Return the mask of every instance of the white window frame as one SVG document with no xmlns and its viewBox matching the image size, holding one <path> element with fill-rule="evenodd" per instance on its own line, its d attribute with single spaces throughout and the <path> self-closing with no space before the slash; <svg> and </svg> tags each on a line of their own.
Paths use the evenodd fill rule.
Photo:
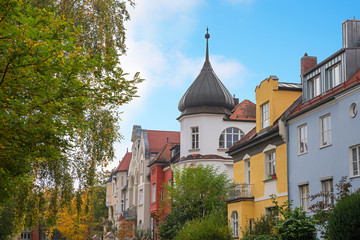
<svg viewBox="0 0 360 240">
<path fill-rule="evenodd" d="M 192 149 L 199 149 L 199 127 L 191 127 L 191 137 Z"/>
<path fill-rule="evenodd" d="M 265 153 L 265 179 L 270 179 L 270 176 L 276 175 L 276 152 L 274 149 L 273 151 L 269 151 Z"/>
<path fill-rule="evenodd" d="M 321 94 L 321 80 L 320 75 L 318 75 L 308 81 L 309 99 L 311 99 Z"/>
<path fill-rule="evenodd" d="M 326 70 L 326 81 L 325 86 L 326 90 L 328 90 L 340 84 L 341 82 L 341 63 L 339 63 L 331 67 Z"/>
<path fill-rule="evenodd" d="M 245 179 L 245 183 L 250 184 L 251 180 L 251 166 L 250 159 L 246 159 L 245 161 L 244 159 L 244 166 L 245 174 L 244 172 Z"/>
<path fill-rule="evenodd" d="M 360 145 L 357 145 L 350 148 L 350 176 L 353 177 L 359 177 L 360 175 Z"/>
<path fill-rule="evenodd" d="M 231 215 L 231 226 L 232 234 L 233 238 L 238 238 L 239 236 L 239 216 L 237 212 L 238 211 L 233 211 Z"/>
<path fill-rule="evenodd" d="M 298 155 L 303 154 L 308 152 L 307 135 L 307 124 L 303 124 L 299 126 L 298 127 Z"/>
<path fill-rule="evenodd" d="M 140 189 L 139 192 L 139 205 L 142 205 L 143 203 L 143 189 Z"/>
<path fill-rule="evenodd" d="M 245 135 L 243 131 L 241 129 L 233 127 L 228 127 L 230 128 L 227 128 L 223 131 L 222 132 L 219 138 L 219 148 L 222 149 L 230 148 L 233 144 L 237 142 Z"/>
<path fill-rule="evenodd" d="M 269 102 L 267 102 L 261 105 L 261 129 L 265 128 L 269 126 L 270 126 L 270 117 L 269 106 Z"/>
<path fill-rule="evenodd" d="M 156 183 L 153 183 L 152 186 L 152 192 L 151 199 L 152 203 L 155 203 L 156 199 Z"/>
<path fill-rule="evenodd" d="M 299 193 L 300 207 L 304 208 L 303 209 L 303 210 L 308 211 L 309 207 L 309 184 L 302 184 L 304 185 L 299 185 Z"/>
<path fill-rule="evenodd" d="M 321 180 L 322 192 L 321 190 L 322 195 L 322 199 L 324 203 L 329 204 L 334 204 L 334 200 L 332 196 L 334 191 L 333 190 L 333 179 L 331 178 L 326 178 L 328 179 Z"/>
<path fill-rule="evenodd" d="M 324 115 L 319 118 L 320 124 L 320 147 L 324 147 L 328 146 L 332 144 L 331 133 L 331 113 Z"/>
</svg>

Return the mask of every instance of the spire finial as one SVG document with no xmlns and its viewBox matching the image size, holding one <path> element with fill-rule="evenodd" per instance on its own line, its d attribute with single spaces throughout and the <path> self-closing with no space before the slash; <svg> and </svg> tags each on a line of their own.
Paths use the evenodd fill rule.
<svg viewBox="0 0 360 240">
<path fill-rule="evenodd" d="M 209 37 L 210 39 L 210 34 L 208 32 L 208 28 L 205 30 L 207 30 L 207 34 L 206 32 L 205 37 L 207 42 L 206 43 L 206 61 L 209 61 L 209 57 L 208 42 Z"/>
</svg>

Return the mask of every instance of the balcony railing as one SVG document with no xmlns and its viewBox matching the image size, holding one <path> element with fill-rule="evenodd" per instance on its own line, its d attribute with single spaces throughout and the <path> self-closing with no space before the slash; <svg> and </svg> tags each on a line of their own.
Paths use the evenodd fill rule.
<svg viewBox="0 0 360 240">
<path fill-rule="evenodd" d="M 232 184 L 228 189 L 228 199 L 226 200 L 232 201 L 230 200 L 245 199 L 253 198 L 253 184 L 242 183 L 240 184 Z"/>
<path fill-rule="evenodd" d="M 137 210 L 136 206 L 133 206 L 127 209 L 123 212 L 123 216 L 124 220 L 129 220 L 138 218 L 137 217 Z"/>
</svg>

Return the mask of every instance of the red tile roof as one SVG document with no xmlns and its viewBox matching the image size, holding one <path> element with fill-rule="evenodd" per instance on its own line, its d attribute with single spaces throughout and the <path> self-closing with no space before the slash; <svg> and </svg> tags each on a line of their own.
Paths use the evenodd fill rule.
<svg viewBox="0 0 360 240">
<path fill-rule="evenodd" d="M 278 120 L 276 120 L 273 124 L 273 125 L 257 133 L 256 131 L 256 127 L 255 127 L 251 130 L 243 137 L 237 142 L 228 149 L 227 153 L 228 153 L 235 150 L 236 149 L 240 146 L 246 145 L 246 144 L 256 140 L 259 139 L 260 139 L 261 136 L 266 136 L 266 135 L 271 133 L 274 131 L 278 130 L 279 126 Z"/>
<path fill-rule="evenodd" d="M 256 121 L 256 105 L 252 102 L 248 100 L 245 100 L 243 101 L 235 106 L 235 107 L 232 111 L 232 115 L 229 117 L 231 120 Z"/>
<path fill-rule="evenodd" d="M 149 151 L 153 153 L 158 153 L 166 143 L 180 143 L 180 132 L 170 131 L 163 131 L 147 130 L 147 134 L 149 145 Z"/>
<path fill-rule="evenodd" d="M 346 81 L 339 85 L 323 93 L 318 96 L 307 101 L 300 102 L 293 110 L 290 110 L 289 115 L 286 116 L 286 119 L 290 119 L 296 116 L 305 111 L 309 110 L 313 107 L 317 106 L 327 101 L 331 100 L 333 96 L 342 92 L 355 85 L 360 83 L 360 70 L 358 70 L 353 76 Z"/>
<path fill-rule="evenodd" d="M 127 171 L 129 167 L 130 162 L 132 154 L 131 152 L 127 152 L 119 164 L 115 171 L 115 172 L 122 171 Z"/>
<path fill-rule="evenodd" d="M 150 163 L 149 166 L 156 163 L 169 163 L 171 158 L 171 153 L 170 149 L 179 143 L 168 143 L 163 146 L 163 147 L 160 151 Z"/>
</svg>

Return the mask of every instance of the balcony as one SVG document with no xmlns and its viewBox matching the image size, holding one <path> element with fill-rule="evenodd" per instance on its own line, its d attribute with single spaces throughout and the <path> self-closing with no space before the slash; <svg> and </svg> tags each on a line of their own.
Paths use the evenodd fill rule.
<svg viewBox="0 0 360 240">
<path fill-rule="evenodd" d="M 252 200 L 254 199 L 253 194 L 253 184 L 242 183 L 240 184 L 231 184 L 230 188 L 229 186 L 228 188 L 228 192 L 227 201 L 230 202 L 234 202 L 244 200 Z"/>
<path fill-rule="evenodd" d="M 131 206 L 130 208 L 126 209 L 123 213 L 123 219 L 126 220 L 135 220 L 137 217 L 137 210 L 136 206 Z"/>
</svg>

